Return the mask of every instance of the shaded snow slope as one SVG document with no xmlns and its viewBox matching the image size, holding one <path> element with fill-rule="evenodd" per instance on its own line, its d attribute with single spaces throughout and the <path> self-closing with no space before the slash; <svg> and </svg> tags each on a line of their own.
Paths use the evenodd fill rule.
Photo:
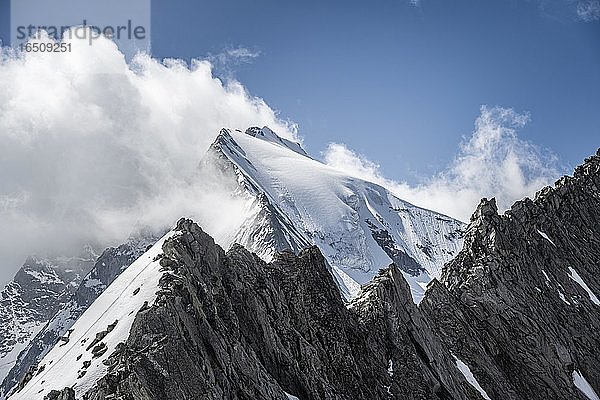
<svg viewBox="0 0 600 400">
<path fill-rule="evenodd" d="M 491 400 L 485 391 L 480 385 L 474 376 L 470 369 L 465 363 L 455 356 L 453 354 L 456 364 L 456 366 L 465 378 L 469 384 L 475 388 L 480 394 L 483 399 L 487 400 Z"/>
<path fill-rule="evenodd" d="M 587 380 L 583 377 L 579 371 L 574 370 L 572 374 L 573 380 L 574 385 L 590 400 L 600 400 L 600 399 L 592 387 Z"/>
<path fill-rule="evenodd" d="M 576 270 L 571 267 L 569 267 L 569 277 L 582 287 L 587 293 L 589 297 L 593 304 L 600 306 L 600 301 L 580 276 L 577 272 Z"/>
</svg>

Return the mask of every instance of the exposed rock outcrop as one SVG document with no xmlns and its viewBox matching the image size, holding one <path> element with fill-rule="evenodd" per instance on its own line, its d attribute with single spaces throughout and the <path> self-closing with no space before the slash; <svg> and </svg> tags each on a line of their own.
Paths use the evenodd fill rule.
<svg viewBox="0 0 600 400">
<path fill-rule="evenodd" d="M 344 305 L 332 277 L 320 252 L 314 247 L 304 251 L 298 257 L 291 252 L 279 253 L 273 263 L 267 264 L 240 246 L 235 246 L 227 254 L 191 221 L 181 220 L 178 227 L 182 234 L 164 243 L 161 263 L 167 271 L 161 282 L 163 288 L 154 306 L 138 314 L 126 344 L 112 357 L 114 365 L 108 375 L 99 382 L 98 387 L 87 394 L 86 399 L 102 399 L 112 394 L 129 399 L 177 399 L 186 398 L 219 399 L 286 399 L 286 392 L 303 399 L 364 399 L 387 398 L 391 379 L 387 372 L 388 358 L 376 348 L 385 344 L 364 326 Z M 404 295 L 409 294 L 405 282 Z"/>
<path fill-rule="evenodd" d="M 574 374 L 580 374 L 600 394 L 600 303 L 596 297 L 600 294 L 600 151 L 575 170 L 574 177 L 563 177 L 554 187 L 541 190 L 534 200 L 525 199 L 517 203 L 503 215 L 498 215 L 494 200 L 483 200 L 474 214 L 466 236 L 463 250 L 445 268 L 441 279 L 445 286 L 435 282 L 421 304 L 421 310 L 434 326 L 436 336 L 461 359 L 467 361 L 480 383 L 493 399 L 585 399 L 581 391 L 574 386 Z"/>
<path fill-rule="evenodd" d="M 45 396 L 44 400 L 75 400 L 75 393 L 73 389 L 69 388 L 66 388 L 61 391 L 57 391 L 55 390 L 51 392 L 47 395 Z"/>
</svg>

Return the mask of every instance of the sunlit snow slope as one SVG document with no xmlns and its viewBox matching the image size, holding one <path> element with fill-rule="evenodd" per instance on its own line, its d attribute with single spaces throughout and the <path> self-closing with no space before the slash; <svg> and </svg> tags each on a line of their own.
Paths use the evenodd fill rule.
<svg viewBox="0 0 600 400">
<path fill-rule="evenodd" d="M 45 325 L 39 324 L 42 329 L 36 335 L 32 335 L 23 345 L 18 347 L 14 357 L 16 361 L 9 365 L 7 373 L 0 376 L 5 378 L 0 387 L 0 400 L 4 399 L 14 386 L 18 385 L 26 374 L 54 347 L 56 343 L 66 336 L 73 325 L 81 315 L 118 275 L 145 252 L 148 246 L 154 244 L 162 234 L 153 234 L 142 230 L 132 235 L 126 242 L 116 247 L 109 247 L 98 257 L 92 269 L 83 279 L 67 303 L 51 299 L 41 306 L 35 307 L 51 316 L 53 311 L 58 310 Z M 71 285 L 76 285 L 79 280 L 73 280 Z M 50 308 L 48 302 L 55 302 Z M 30 288 L 34 286 L 29 284 L 25 286 Z M 50 286 L 47 282 L 43 288 Z M 34 306 L 29 304 L 30 309 Z"/>
<path fill-rule="evenodd" d="M 376 184 L 352 177 L 309 157 L 298 144 L 280 138 L 268 128 L 251 128 L 244 132 L 223 129 L 211 150 L 218 151 L 234 165 L 239 185 L 251 194 L 265 196 L 270 206 L 282 216 L 304 240 L 317 245 L 327 258 L 346 297 L 351 298 L 357 294 L 360 284 L 370 281 L 379 269 L 395 262 L 403 271 L 411 287 L 415 301 L 420 301 L 425 287 L 433 277 L 439 276 L 443 264 L 451 259 L 461 248 L 464 224 L 446 216 L 417 207 L 396 197 L 388 190 Z"/>
<path fill-rule="evenodd" d="M 175 232 L 170 232 L 161 239 L 122 273 L 92 304 L 74 324 L 65 340 L 60 342 L 43 358 L 35 375 L 20 392 L 9 396 L 11 400 L 23 400 L 42 399 L 50 390 L 73 386 L 78 396 L 88 391 L 98 379 L 104 376 L 108 367 L 103 363 L 114 350 L 118 344 L 125 341 L 129 335 L 129 330 L 137 313 L 154 302 L 161 274 L 159 262 L 155 257 L 162 252 L 162 245 L 167 238 L 172 236 Z"/>
</svg>

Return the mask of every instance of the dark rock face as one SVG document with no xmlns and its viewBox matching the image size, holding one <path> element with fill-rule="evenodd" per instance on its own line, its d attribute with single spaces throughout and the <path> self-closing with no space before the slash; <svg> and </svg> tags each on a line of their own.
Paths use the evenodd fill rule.
<svg viewBox="0 0 600 400">
<path fill-rule="evenodd" d="M 493 399 L 586 399 L 573 383 L 574 370 L 582 375 L 596 391 L 600 393 L 600 303 L 595 297 L 600 293 L 600 154 L 590 158 L 575 171 L 574 176 L 560 179 L 554 188 L 546 188 L 537 194 L 535 201 L 527 199 L 518 202 L 504 215 L 498 216 L 494 200 L 483 200 L 472 218 L 462 252 L 445 267 L 442 279 L 446 286 L 435 283 L 419 307 L 435 327 L 435 333 L 449 349 L 470 365 L 479 382 Z M 583 281 L 588 290 L 578 283 L 578 279 Z"/>
<path fill-rule="evenodd" d="M 397 267 L 413 276 L 417 276 L 425 270 L 416 260 L 398 248 L 392 237 L 386 229 L 379 229 L 368 219 L 364 222 L 366 222 L 369 227 L 373 238 L 384 251 Z M 423 252 L 429 252 L 428 247 Z"/>
<path fill-rule="evenodd" d="M 75 393 L 73 389 L 69 388 L 66 388 L 61 391 L 57 391 L 55 390 L 50 392 L 49 394 L 44 397 L 44 400 L 75 400 Z"/>
<path fill-rule="evenodd" d="M 409 392 L 414 399 L 437 399 L 427 379 L 436 380 L 422 372 L 425 367 L 417 354 L 417 347 L 407 338 L 409 334 L 405 322 L 411 319 L 405 307 L 413 307 L 407 283 L 396 268 L 384 272 L 373 286 L 378 292 L 371 295 L 376 299 L 358 303 L 350 310 L 345 307 L 324 259 L 316 247 L 309 248 L 297 256 L 290 252 L 279 253 L 273 262 L 268 265 L 238 245 L 226 253 L 191 221 L 181 220 L 178 227 L 182 233 L 164 244 L 161 262 L 166 271 L 161 281 L 162 288 L 155 304 L 137 315 L 126 344 L 111 356 L 109 373 L 84 398 L 98 400 L 113 395 L 119 399 L 286 399 L 286 392 L 302 399 L 386 399 Z M 390 359 L 400 372 L 388 373 Z M 384 299 L 393 301 L 392 310 L 379 300 Z M 414 376 L 415 381 L 407 383 L 406 376 Z M 397 319 L 396 313 L 402 314 L 403 320 Z"/>
</svg>

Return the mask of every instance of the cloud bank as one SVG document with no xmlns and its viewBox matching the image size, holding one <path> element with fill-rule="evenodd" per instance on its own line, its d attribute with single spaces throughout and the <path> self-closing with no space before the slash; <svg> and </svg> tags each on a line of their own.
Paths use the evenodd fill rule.
<svg viewBox="0 0 600 400">
<path fill-rule="evenodd" d="M 422 184 L 412 186 L 404 182 L 398 182 L 384 178 L 377 164 L 354 152 L 342 144 L 331 144 L 324 155 L 327 164 L 351 175 L 377 183 L 389 189 L 399 197 L 420 206 L 438 211 L 466 222 L 482 197 L 495 197 L 500 210 L 508 209 L 515 201 L 527 196 L 531 196 L 539 189 L 554 182 L 560 175 L 556 156 L 518 137 L 517 133 L 529 120 L 528 114 L 520 114 L 509 108 L 481 106 L 480 115 L 475 122 L 475 128 L 471 136 L 464 140 L 455 159 L 444 171 L 435 176 L 425 179 Z"/>
<path fill-rule="evenodd" d="M 128 235 L 134 225 L 169 226 L 181 216 L 193 216 L 215 234 L 240 212 L 240 205 L 221 196 L 216 188 L 207 192 L 206 187 L 217 187 L 209 176 L 196 176 L 199 161 L 222 127 L 245 129 L 249 126 L 267 125 L 286 138 L 297 140 L 295 126 L 281 119 L 262 99 L 250 95 L 238 81 L 222 82 L 213 76 L 211 64 L 207 61 L 194 61 L 190 67 L 177 60 L 158 61 L 146 55 L 139 55 L 128 65 L 114 43 L 105 39 L 97 39 L 91 47 L 73 38 L 73 52 L 61 54 L 37 53 L 17 54 L 5 47 L 0 54 L 0 233 L 0 253 L 5 261 L 0 263 L 0 281 L 17 268 L 20 256 L 79 244 L 83 241 L 118 243 Z"/>
</svg>

